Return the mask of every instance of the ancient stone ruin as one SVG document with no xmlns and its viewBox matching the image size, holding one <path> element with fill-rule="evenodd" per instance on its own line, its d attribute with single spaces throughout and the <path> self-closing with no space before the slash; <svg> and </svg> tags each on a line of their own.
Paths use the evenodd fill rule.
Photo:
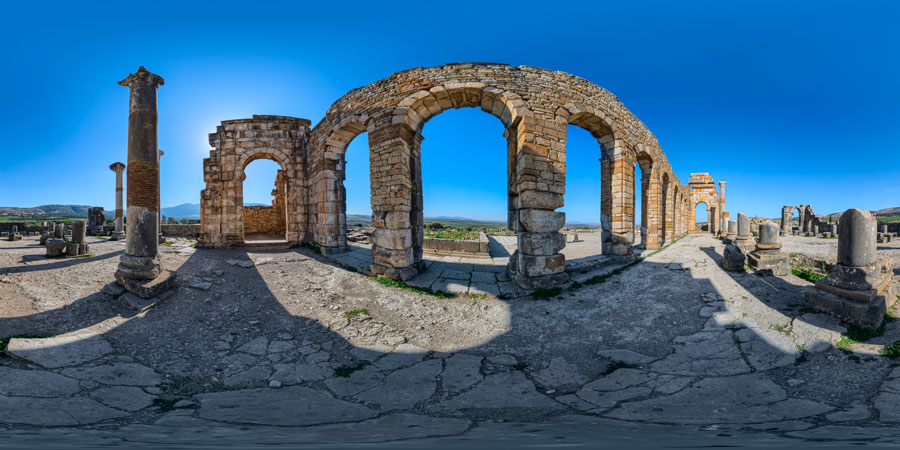
<svg viewBox="0 0 900 450">
<path fill-rule="evenodd" d="M 876 254 L 876 219 L 870 212 L 857 209 L 850 209 L 841 215 L 837 257 L 838 262 L 826 277 L 816 282 L 814 286 L 808 287 L 805 296 L 805 303 L 807 307 L 836 316 L 856 326 L 871 329 L 878 328 L 883 321 L 886 312 L 896 300 L 897 287 L 893 280 L 893 261 L 890 257 Z"/>
<path fill-rule="evenodd" d="M 764 275 L 772 275 L 783 276 L 791 273 L 791 261 L 789 256 L 781 251 L 782 245 L 779 241 L 779 228 L 775 223 L 769 222 L 765 222 L 759 226 L 759 240 L 755 247 L 754 251 L 750 252 L 747 256 L 749 267 L 758 273 Z"/>
<path fill-rule="evenodd" d="M 750 222 L 748 216 L 742 213 L 738 213 L 737 229 L 737 233 L 733 243 L 746 254 L 754 248 L 755 242 L 750 230 Z"/>
<path fill-rule="evenodd" d="M 792 206 L 788 205 L 782 207 L 781 234 L 803 234 L 807 236 L 817 236 L 820 231 L 831 230 L 831 224 L 821 221 L 815 214 L 812 207 L 809 205 Z M 798 213 L 799 219 L 799 224 L 795 229 L 792 224 L 793 220 L 792 216 L 795 209 Z"/>
<path fill-rule="evenodd" d="M 17 241 L 22 239 L 22 235 L 20 233 L 19 235 L 18 226 L 13 226 L 11 232 L 10 231 L 6 238 L 10 241 Z"/>
<path fill-rule="evenodd" d="M 67 255 L 72 257 L 79 256 L 83 256 L 89 254 L 89 245 L 85 242 L 86 236 L 86 224 L 84 220 L 78 220 L 73 223 L 72 230 L 72 236 L 71 241 L 66 243 L 66 251 Z"/>
<path fill-rule="evenodd" d="M 88 221 L 87 234 L 93 236 L 100 236 L 104 234 L 103 227 L 105 220 L 102 207 L 92 207 L 88 209 Z"/>
<path fill-rule="evenodd" d="M 163 78 L 140 67 L 138 71 L 118 83 L 130 88 L 128 148 L 128 182 L 127 203 L 129 227 L 126 237 L 126 248 L 115 274 L 117 282 L 127 290 L 143 298 L 151 298 L 174 285 L 175 273 L 163 270 L 158 252 L 159 238 L 159 176 L 157 90 L 164 82 Z"/>
<path fill-rule="evenodd" d="M 243 206 L 242 182 L 246 165 L 257 159 L 271 159 L 280 165 L 283 195 L 265 214 L 267 225 L 273 217 L 283 224 L 283 244 L 313 243 L 326 253 L 347 251 L 346 194 L 344 186 L 347 145 L 357 136 L 368 131 L 373 222 L 371 273 L 406 280 L 423 270 L 424 226 L 420 146 L 426 121 L 448 109 L 475 107 L 498 118 L 506 128 L 508 228 L 518 232 L 518 245 L 506 268 L 520 287 L 535 288 L 566 283 L 565 258 L 560 252 L 566 241 L 560 234 L 566 218 L 560 211 L 566 189 L 566 127 L 571 124 L 588 130 L 597 140 L 601 157 L 602 252 L 607 255 L 633 258 L 635 245 L 656 250 L 693 230 L 693 206 L 702 201 L 709 206 L 714 223 L 723 207 L 709 174 L 692 174 L 693 185 L 680 183 L 653 134 L 608 91 L 583 79 L 568 74 L 531 67 L 515 67 L 499 64 L 452 64 L 446 66 L 406 70 L 347 94 L 332 105 L 324 119 L 312 128 L 309 120 L 289 117 L 257 115 L 250 119 L 225 120 L 208 139 L 213 149 L 204 161 L 205 189 L 201 192 L 201 246 L 211 248 L 251 246 L 254 232 L 259 231 L 259 211 Z M 635 192 L 639 186 L 641 198 L 641 242 L 635 242 Z M 643 178 L 634 179 L 638 164 Z"/>
</svg>

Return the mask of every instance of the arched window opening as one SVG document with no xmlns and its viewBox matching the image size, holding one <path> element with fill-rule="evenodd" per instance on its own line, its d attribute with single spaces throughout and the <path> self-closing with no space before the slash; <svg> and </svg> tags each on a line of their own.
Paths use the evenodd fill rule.
<svg viewBox="0 0 900 450">
<path fill-rule="evenodd" d="M 244 178 L 242 186 L 242 216 L 244 242 L 273 240 L 278 241 L 284 241 L 286 229 L 286 196 L 284 172 L 276 161 L 268 159 L 259 159 L 250 162 L 244 169 Z"/>
</svg>

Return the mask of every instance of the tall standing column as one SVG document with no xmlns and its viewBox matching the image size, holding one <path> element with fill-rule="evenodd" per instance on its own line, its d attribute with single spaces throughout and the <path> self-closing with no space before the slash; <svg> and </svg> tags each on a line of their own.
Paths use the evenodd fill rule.
<svg viewBox="0 0 900 450">
<path fill-rule="evenodd" d="M 110 169 L 116 173 L 116 196 L 115 223 L 114 231 L 112 234 L 112 239 L 117 240 L 125 237 L 124 228 L 123 192 L 123 172 L 126 166 L 120 162 L 116 162 L 109 166 Z"/>
<path fill-rule="evenodd" d="M 129 187 L 126 204 L 129 220 L 129 231 L 126 237 L 126 250 L 120 261 L 116 275 L 116 280 L 127 289 L 141 297 L 148 298 L 157 294 L 160 290 L 170 287 L 174 282 L 173 274 L 162 271 L 158 247 L 159 221 L 159 172 L 157 94 L 158 87 L 164 84 L 163 78 L 147 71 L 143 66 L 135 73 L 118 83 L 130 88 L 127 176 Z M 162 280 L 154 280 L 162 275 Z"/>
<path fill-rule="evenodd" d="M 157 195 L 157 203 L 156 207 L 157 215 L 157 223 L 163 223 L 164 221 L 160 219 L 161 217 L 161 202 L 160 197 L 161 196 Z M 158 243 L 162 244 L 166 242 L 166 240 L 162 233 L 160 225 L 158 236 Z M 160 149 L 158 149 L 157 163 L 160 164 L 161 158 L 165 153 Z M 158 169 L 157 174 L 157 187 L 161 186 L 160 172 Z"/>
<path fill-rule="evenodd" d="M 718 211 L 720 211 L 719 225 L 719 229 L 723 235 L 727 233 L 727 218 L 723 214 L 725 210 L 724 208 L 725 198 L 725 191 L 726 181 L 719 181 L 719 200 Z"/>
</svg>

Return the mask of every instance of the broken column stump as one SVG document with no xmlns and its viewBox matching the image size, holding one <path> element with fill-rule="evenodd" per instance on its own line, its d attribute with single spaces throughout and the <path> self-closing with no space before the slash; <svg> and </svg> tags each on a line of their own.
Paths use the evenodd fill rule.
<svg viewBox="0 0 900 450">
<path fill-rule="evenodd" d="M 759 274 L 764 275 L 775 275 L 782 276 L 790 273 L 791 267 L 790 257 L 781 251 L 782 245 L 778 240 L 780 229 L 775 223 L 770 222 L 766 222 L 760 225 L 759 232 L 759 241 L 756 245 L 755 250 L 748 255 L 748 266 Z"/>
<path fill-rule="evenodd" d="M 805 294 L 805 303 L 807 307 L 835 316 L 851 324 L 868 329 L 877 329 L 882 323 L 887 310 L 896 301 L 897 287 L 893 280 L 893 262 L 891 258 L 876 253 L 876 219 L 870 212 L 857 209 L 851 209 L 843 213 L 840 220 L 841 228 L 838 245 L 838 262 L 826 277 L 816 282 L 814 286 L 808 287 Z"/>
</svg>

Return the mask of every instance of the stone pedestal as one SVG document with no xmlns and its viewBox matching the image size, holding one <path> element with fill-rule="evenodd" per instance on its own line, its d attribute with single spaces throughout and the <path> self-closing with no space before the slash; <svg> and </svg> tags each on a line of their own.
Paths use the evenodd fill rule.
<svg viewBox="0 0 900 450">
<path fill-rule="evenodd" d="M 893 280 L 893 260 L 886 256 L 878 256 L 876 250 L 876 219 L 870 212 L 854 209 L 850 209 L 841 216 L 841 232 L 838 245 L 838 262 L 826 277 L 816 282 L 815 286 L 806 288 L 805 302 L 807 307 L 836 316 L 854 325 L 869 329 L 878 328 L 883 321 L 887 309 L 891 307 L 896 299 L 898 289 Z"/>
<path fill-rule="evenodd" d="M 743 251 L 738 246 L 730 244 L 725 247 L 722 262 L 722 266 L 725 270 L 732 271 L 743 271 L 745 265 L 746 257 Z"/>
<path fill-rule="evenodd" d="M 755 244 L 754 238 L 751 234 L 749 218 L 744 213 L 738 213 L 737 230 L 737 236 L 733 239 L 733 244 L 739 247 L 745 254 L 750 252 L 754 248 Z"/>
<path fill-rule="evenodd" d="M 86 236 L 86 229 L 87 227 L 85 221 L 80 220 L 73 223 L 72 240 L 66 244 L 66 252 L 68 256 L 83 256 L 89 254 L 89 245 L 85 242 Z"/>
<path fill-rule="evenodd" d="M 732 244 L 737 236 L 737 230 L 738 226 L 736 221 L 728 221 L 727 233 L 724 240 L 725 244 Z"/>
<path fill-rule="evenodd" d="M 133 293 L 144 298 L 153 297 L 174 284 L 175 274 L 162 270 L 160 257 L 158 253 L 159 219 L 159 164 L 157 98 L 157 90 L 165 81 L 141 66 L 138 71 L 124 79 L 119 84 L 130 88 L 127 180 L 129 187 L 127 195 L 127 206 L 129 222 L 125 253 L 121 258 L 115 276 L 117 282 Z"/>
<path fill-rule="evenodd" d="M 759 232 L 759 243 L 756 244 L 755 250 L 748 255 L 748 266 L 759 274 L 764 275 L 773 275 L 784 276 L 791 272 L 791 262 L 789 256 L 781 252 L 782 244 L 778 242 L 778 238 L 780 231 L 778 226 L 771 222 L 767 222 L 760 225 Z"/>
<path fill-rule="evenodd" d="M 67 242 L 63 240 L 59 239 L 51 239 L 46 241 L 46 257 L 57 257 L 62 256 L 66 252 L 67 248 Z"/>
</svg>

